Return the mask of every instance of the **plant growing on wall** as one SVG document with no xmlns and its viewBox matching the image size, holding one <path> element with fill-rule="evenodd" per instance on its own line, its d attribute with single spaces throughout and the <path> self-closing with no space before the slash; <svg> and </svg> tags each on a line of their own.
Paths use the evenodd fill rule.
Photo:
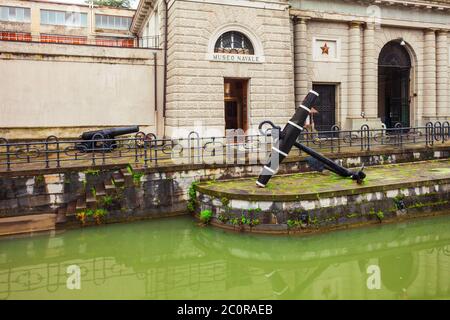
<svg viewBox="0 0 450 320">
<path fill-rule="evenodd" d="M 196 205 L 196 187 L 198 184 L 198 182 L 193 182 L 189 188 L 188 191 L 188 201 L 187 208 L 190 213 L 192 213 L 195 211 Z"/>
<path fill-rule="evenodd" d="M 405 198 L 406 197 L 402 194 L 400 194 L 393 198 L 393 200 L 397 209 L 398 210 L 402 210 L 406 209 L 406 206 L 404 202 Z"/>
<path fill-rule="evenodd" d="M 85 225 L 86 219 L 86 215 L 85 211 L 81 211 L 83 212 L 80 212 L 76 214 L 76 218 L 80 221 L 82 225 Z"/>
<path fill-rule="evenodd" d="M 102 198 L 101 202 L 102 206 L 108 208 L 112 206 L 113 202 L 113 200 L 114 200 L 112 196 L 108 195 L 106 195 L 106 196 Z"/>
<path fill-rule="evenodd" d="M 226 214 L 221 214 L 218 216 L 218 220 L 224 224 L 226 224 L 230 219 L 230 217 Z"/>
<path fill-rule="evenodd" d="M 289 229 L 300 229 L 302 225 L 302 221 L 300 220 L 294 219 L 296 220 L 292 219 L 288 219 L 290 220 L 287 220 L 287 225 Z"/>
<path fill-rule="evenodd" d="M 44 184 L 45 182 L 44 176 L 42 175 L 38 175 L 36 176 L 35 177 L 34 182 L 36 186 L 39 186 Z"/>
<path fill-rule="evenodd" d="M 384 217 L 384 212 L 380 210 L 376 212 L 375 211 L 373 208 L 369 211 L 369 215 L 377 217 L 377 219 L 381 222 L 382 222 L 385 216 Z"/>
<path fill-rule="evenodd" d="M 108 213 L 109 212 L 105 209 L 101 208 L 100 209 L 96 209 L 93 213 L 93 217 L 95 218 L 97 224 L 101 224 L 103 217 L 107 215 Z"/>
<path fill-rule="evenodd" d="M 251 228 L 255 226 L 260 224 L 260 220 L 257 215 L 263 211 L 259 208 L 255 208 L 257 209 L 248 209 L 247 213 L 248 217 L 246 219 L 246 224 L 248 224 Z"/>
<path fill-rule="evenodd" d="M 254 219 L 250 219 L 249 225 L 251 226 L 249 227 L 253 227 L 256 226 L 260 224 L 260 220 L 257 218 L 252 218 Z"/>
<path fill-rule="evenodd" d="M 319 224 L 319 220 L 317 216 L 315 214 L 313 217 L 309 216 L 308 224 L 316 226 Z"/>
<path fill-rule="evenodd" d="M 95 187 L 91 187 L 91 190 L 90 188 L 92 196 L 95 198 L 96 198 L 96 191 Z"/>
<path fill-rule="evenodd" d="M 128 164 L 127 167 L 127 171 L 131 174 L 133 181 L 135 185 L 135 186 L 139 186 L 139 185 L 144 174 L 143 172 L 138 172 L 134 171 L 130 164 Z"/>
<path fill-rule="evenodd" d="M 243 213 L 240 218 L 239 223 L 241 226 L 245 225 L 249 223 L 249 219 L 247 219 L 247 218 Z"/>
<path fill-rule="evenodd" d="M 82 225 L 85 225 L 87 218 L 93 216 L 94 214 L 94 210 L 90 209 L 85 210 L 81 211 L 76 215 L 76 216 L 79 221 L 80 221 Z"/>
<path fill-rule="evenodd" d="M 229 204 L 229 199 L 225 197 L 222 197 L 220 200 L 223 206 L 227 208 L 228 208 Z"/>
<path fill-rule="evenodd" d="M 209 224 L 212 218 L 212 214 L 213 215 L 211 210 L 202 210 L 200 214 L 200 221 L 204 224 L 206 225 Z"/>
<path fill-rule="evenodd" d="M 236 217 L 234 217 L 230 219 L 231 226 L 232 224 L 234 228 L 235 227 L 238 225 L 239 225 L 239 219 Z"/>
<path fill-rule="evenodd" d="M 384 217 L 384 212 L 380 210 L 376 213 L 377 218 L 381 221 L 379 222 L 382 222 L 385 216 Z"/>
<path fill-rule="evenodd" d="M 96 169 L 88 169 L 83 172 L 86 176 L 92 175 L 90 176 L 99 176 L 100 172 L 100 170 Z"/>
</svg>

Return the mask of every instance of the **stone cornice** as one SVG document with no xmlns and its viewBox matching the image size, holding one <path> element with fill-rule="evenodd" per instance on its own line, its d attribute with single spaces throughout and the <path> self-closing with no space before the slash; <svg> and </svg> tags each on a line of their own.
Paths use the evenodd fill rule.
<svg viewBox="0 0 450 320">
<path fill-rule="evenodd" d="M 352 28 L 358 28 L 365 24 L 365 22 L 363 21 L 357 20 L 353 20 L 349 22 L 349 26 Z"/>
<path fill-rule="evenodd" d="M 437 0 L 433 1 L 421 0 L 343 0 L 343 2 L 352 2 L 361 4 L 362 3 L 369 5 L 390 6 L 398 6 L 406 8 L 410 7 L 411 8 L 432 9 L 444 11 L 445 10 L 450 10 L 450 0 Z"/>
<path fill-rule="evenodd" d="M 131 25 L 130 30 L 132 33 L 136 34 L 142 29 L 142 25 L 146 20 L 151 12 L 154 8 L 157 1 L 158 0 L 140 0 L 140 1 L 135 14 L 132 21 Z"/>
<path fill-rule="evenodd" d="M 443 30 L 450 29 L 449 24 L 430 20 L 431 21 L 412 21 L 408 19 L 388 18 L 390 17 L 383 16 L 379 19 L 375 21 L 373 18 L 366 15 L 354 14 L 347 12 L 343 12 L 316 10 L 312 8 L 305 9 L 295 8 L 290 8 L 290 15 L 309 19 L 315 21 L 350 23 L 354 21 L 360 21 L 366 24 L 373 23 L 388 26 L 415 29 L 428 29 Z M 343 2 L 359 4 L 364 3 L 368 6 L 380 1 L 384 3 L 390 2 L 394 3 L 409 3 L 413 1 L 397 1 L 391 0 L 387 1 L 381 0 L 342 0 Z M 437 13 L 440 12 L 450 13 L 450 5 L 447 11 L 433 11 Z M 407 10 L 409 4 L 401 7 Z"/>
<path fill-rule="evenodd" d="M 397 5 L 395 6 L 409 7 L 425 9 L 448 10 L 450 10 L 450 0 L 438 0 L 434 1 L 414 0 L 405 0 L 407 1 L 401 0 L 373 0 L 365 2 L 370 2 L 376 5 L 381 5 L 390 6 Z"/>
</svg>

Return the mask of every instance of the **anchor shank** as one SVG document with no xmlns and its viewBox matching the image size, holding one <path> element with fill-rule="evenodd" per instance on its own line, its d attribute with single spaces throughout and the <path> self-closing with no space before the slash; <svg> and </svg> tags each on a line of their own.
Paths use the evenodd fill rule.
<svg viewBox="0 0 450 320">
<path fill-rule="evenodd" d="M 308 154 L 312 157 L 323 163 L 327 168 L 329 170 L 341 176 L 345 177 L 349 177 L 353 176 L 353 172 L 339 165 L 330 159 L 317 152 L 310 148 L 300 143 L 296 142 L 295 141 L 294 146 Z"/>
</svg>

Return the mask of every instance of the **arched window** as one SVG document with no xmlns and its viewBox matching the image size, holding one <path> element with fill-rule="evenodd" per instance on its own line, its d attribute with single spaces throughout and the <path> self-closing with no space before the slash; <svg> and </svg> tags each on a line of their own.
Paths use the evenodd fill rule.
<svg viewBox="0 0 450 320">
<path fill-rule="evenodd" d="M 242 54 L 250 55 L 254 55 L 254 49 L 252 44 L 250 40 L 243 34 L 239 32 L 235 31 L 230 31 L 221 35 L 217 41 L 215 45 L 214 52 L 217 53 Z"/>
</svg>

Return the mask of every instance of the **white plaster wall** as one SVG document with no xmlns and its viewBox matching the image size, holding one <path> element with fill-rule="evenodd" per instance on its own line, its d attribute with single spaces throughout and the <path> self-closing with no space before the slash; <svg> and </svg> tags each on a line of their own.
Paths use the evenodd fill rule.
<svg viewBox="0 0 450 320">
<path fill-rule="evenodd" d="M 153 67 L 149 66 L 93 63 L 17 60 L 0 60 L 1 83 L 0 88 L 0 106 L 1 112 L 0 127 L 88 126 L 121 125 L 154 125 L 153 100 Z"/>
<path fill-rule="evenodd" d="M 138 125 L 147 132 L 156 132 L 156 126 L 162 122 L 154 120 L 161 115 L 162 105 L 163 75 L 162 54 L 155 50 L 64 45 L 4 42 L 0 54 L 0 136 L 8 138 L 41 138 L 53 134 L 60 136 L 78 136 L 80 131 L 72 128 Z M 155 53 L 157 73 L 157 102 L 155 98 Z M 155 111 L 155 103 L 158 107 L 158 112 Z"/>
</svg>

